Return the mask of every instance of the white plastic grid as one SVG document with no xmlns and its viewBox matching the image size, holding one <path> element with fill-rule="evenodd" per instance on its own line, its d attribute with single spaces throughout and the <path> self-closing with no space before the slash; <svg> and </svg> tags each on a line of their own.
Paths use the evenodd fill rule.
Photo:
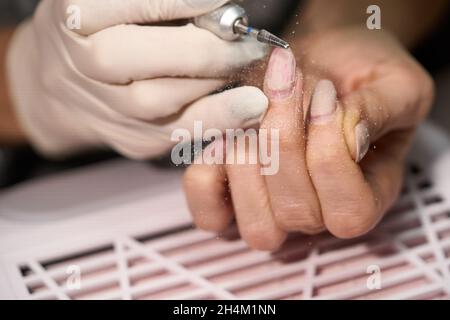
<svg viewBox="0 0 450 320">
<path fill-rule="evenodd" d="M 170 216 L 156 210 L 149 220 L 135 215 L 135 211 L 142 215 L 143 208 L 151 208 L 158 201 L 155 208 L 170 208 L 184 207 L 179 185 L 174 189 L 177 195 L 147 199 L 149 206 L 140 206 L 136 200 L 131 208 L 114 206 L 120 216 L 111 209 L 78 217 L 76 221 L 64 220 L 31 234 L 29 240 L 9 248 L 3 247 L 0 253 L 0 280 L 7 279 L 8 285 L 0 285 L 0 297 L 31 299 L 378 299 L 450 299 L 450 203 L 445 188 L 449 183 L 442 184 L 437 178 L 445 178 L 444 172 L 450 165 L 450 156 L 445 156 L 446 145 L 441 144 L 440 153 L 426 156 L 429 148 L 415 149 L 419 157 L 434 165 L 425 171 L 420 158 L 409 170 L 402 195 L 395 207 L 376 230 L 361 239 L 339 240 L 327 234 L 311 237 L 296 235 L 276 254 L 252 251 L 238 237 L 235 229 L 222 238 L 191 228 L 185 211 Z M 377 265 L 381 269 L 382 289 L 370 290 L 366 284 L 368 278 L 367 267 Z M 77 266 L 81 272 L 81 289 L 71 289 L 67 286 L 68 276 L 67 271 L 69 266 Z M 12 234 L 18 232 L 22 223 L 13 227 L 5 222 L 7 232 L 0 232 L 0 244 L 17 243 Z M 115 230 L 109 230 L 124 215 L 129 219 L 141 219 Z M 120 164 L 130 175 L 143 176 L 141 171 L 129 164 Z M 12 209 L 14 201 L 9 197 L 0 198 L 0 204 L 5 203 Z M 52 243 L 29 244 L 33 241 L 54 239 Z M 429 129 L 421 138 L 437 137 Z M 11 217 L 11 213 L 0 209 L 1 216 Z M 108 170 L 116 171 L 118 166 L 111 166 Z M 66 231 L 83 229 L 82 233 Z M 61 234 L 61 226 L 67 227 Z M 104 236 L 98 236 L 104 228 Z M 31 191 L 38 192 L 35 186 Z"/>
</svg>

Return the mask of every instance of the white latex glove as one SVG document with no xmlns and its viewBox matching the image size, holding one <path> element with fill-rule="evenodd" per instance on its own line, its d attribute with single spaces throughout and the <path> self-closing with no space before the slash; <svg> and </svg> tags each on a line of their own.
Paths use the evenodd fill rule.
<svg viewBox="0 0 450 320">
<path fill-rule="evenodd" d="M 202 119 L 204 128 L 229 129 L 254 125 L 267 109 L 268 101 L 259 89 L 252 87 L 242 87 L 207 96 L 226 84 L 226 78 L 239 69 L 264 56 L 267 48 L 252 40 L 244 40 L 233 42 L 224 41 L 207 31 L 190 24 L 183 26 L 156 26 L 162 22 L 193 17 L 205 13 L 223 5 L 226 0 L 44 0 L 39 5 L 33 20 L 20 26 L 15 35 L 9 51 L 7 65 L 12 98 L 22 125 L 36 148 L 46 156 L 61 157 L 89 148 L 105 145 L 110 146 L 126 156 L 139 159 L 148 158 L 170 150 L 174 143 L 169 140 L 174 129 L 185 128 L 193 132 L 194 121 Z M 68 16 L 67 9 L 72 4 L 81 9 L 81 30 L 68 30 L 66 22 Z"/>
</svg>

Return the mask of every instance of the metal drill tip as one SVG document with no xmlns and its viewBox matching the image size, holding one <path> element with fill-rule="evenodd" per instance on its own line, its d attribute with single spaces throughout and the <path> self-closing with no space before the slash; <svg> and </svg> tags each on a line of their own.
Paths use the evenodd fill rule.
<svg viewBox="0 0 450 320">
<path fill-rule="evenodd" d="M 287 42 L 280 38 L 274 35 L 266 30 L 260 30 L 257 37 L 258 41 L 277 47 L 285 49 L 289 49 L 291 47 L 290 46 Z"/>
<path fill-rule="evenodd" d="M 257 39 L 258 41 L 274 46 L 286 49 L 290 49 L 290 45 L 285 41 L 274 35 L 266 30 L 259 30 L 245 24 L 242 20 L 238 20 L 234 25 L 234 29 L 237 33 L 250 36 Z"/>
</svg>

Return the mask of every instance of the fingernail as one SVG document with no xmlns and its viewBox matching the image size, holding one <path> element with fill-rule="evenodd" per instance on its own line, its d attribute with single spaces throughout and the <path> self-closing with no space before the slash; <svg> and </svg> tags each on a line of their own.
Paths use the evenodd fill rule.
<svg viewBox="0 0 450 320">
<path fill-rule="evenodd" d="M 310 115 L 311 121 L 315 122 L 318 121 L 327 121 L 328 117 L 334 114 L 336 110 L 337 106 L 337 95 L 336 90 L 332 82 L 328 80 L 322 80 L 318 82 L 314 91 L 311 103 Z"/>
<path fill-rule="evenodd" d="M 272 98 L 282 99 L 291 96 L 295 90 L 296 74 L 296 60 L 291 50 L 288 50 L 276 48 L 273 52 L 270 59 L 266 76 L 266 88 L 268 96 Z"/>
<path fill-rule="evenodd" d="M 355 128 L 356 150 L 356 161 L 357 163 L 361 162 L 366 155 L 369 149 L 370 145 L 370 135 L 368 125 L 366 121 L 361 121 Z"/>
</svg>

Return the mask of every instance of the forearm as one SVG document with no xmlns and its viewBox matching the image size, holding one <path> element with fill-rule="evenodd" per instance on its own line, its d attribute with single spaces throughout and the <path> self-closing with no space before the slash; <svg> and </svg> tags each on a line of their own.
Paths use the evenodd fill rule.
<svg viewBox="0 0 450 320">
<path fill-rule="evenodd" d="M 365 26 L 368 16 L 365 12 L 370 5 L 378 5 L 381 9 L 381 15 L 382 29 L 390 31 L 406 46 L 411 48 L 415 45 L 429 32 L 436 26 L 448 4 L 448 0 L 435 0 L 431 1 L 423 0 L 335 0 L 331 1 L 327 0 L 309 0 L 301 11 L 299 24 L 294 24 L 290 29 L 297 29 L 295 34 L 300 37 L 306 33 L 319 32 L 329 29 L 354 25 Z"/>
<path fill-rule="evenodd" d="M 6 79 L 6 56 L 7 48 L 13 32 L 13 28 L 9 28 L 7 29 L 0 29 L 0 146 L 9 145 L 17 145 L 25 143 L 26 139 L 25 136 L 20 127 L 14 112 L 8 92 L 8 87 Z"/>
</svg>

